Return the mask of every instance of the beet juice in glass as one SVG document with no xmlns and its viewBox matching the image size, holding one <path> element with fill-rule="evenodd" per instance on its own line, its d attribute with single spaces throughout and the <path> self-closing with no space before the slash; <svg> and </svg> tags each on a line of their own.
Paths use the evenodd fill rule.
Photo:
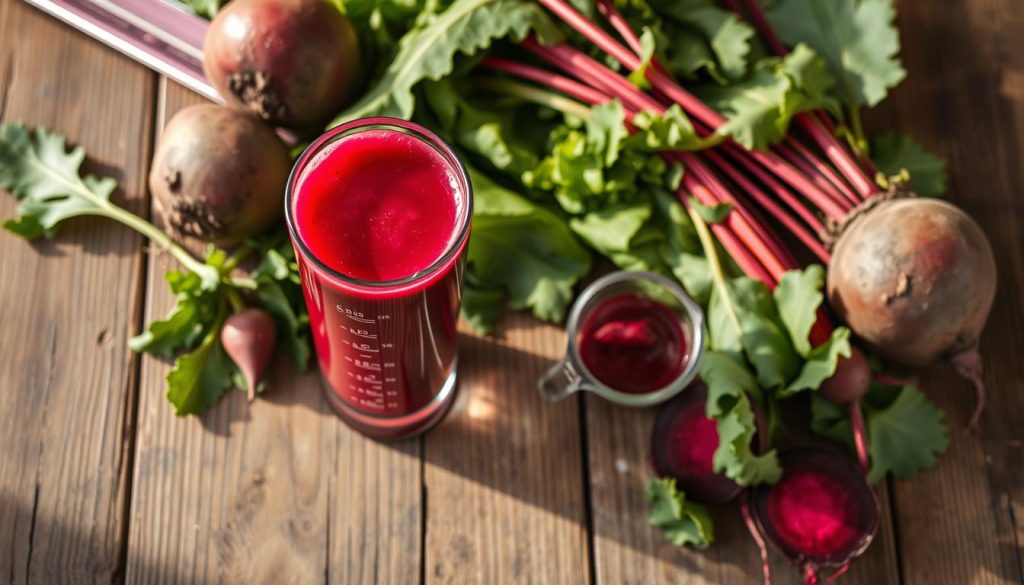
<svg viewBox="0 0 1024 585">
<path fill-rule="evenodd" d="M 313 142 L 299 158 L 289 180 L 286 202 L 286 218 L 298 262 L 315 345 L 327 397 L 339 416 L 356 429 L 375 438 L 400 438 L 425 431 L 444 416 L 455 395 L 456 361 L 456 327 L 472 208 L 471 185 L 463 167 L 448 145 L 428 130 L 410 122 L 388 118 L 368 118 L 337 126 Z"/>
</svg>

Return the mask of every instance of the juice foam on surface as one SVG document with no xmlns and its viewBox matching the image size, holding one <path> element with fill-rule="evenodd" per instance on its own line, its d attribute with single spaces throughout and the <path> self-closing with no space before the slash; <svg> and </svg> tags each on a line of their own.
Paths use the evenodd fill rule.
<svg viewBox="0 0 1024 585">
<path fill-rule="evenodd" d="M 397 130 L 370 130 L 344 137 L 327 146 L 311 160 L 297 180 L 294 213 L 298 235 L 313 255 L 333 270 L 354 279 L 378 282 L 404 279 L 427 269 L 443 256 L 457 235 L 462 203 L 454 168 L 438 151 L 422 141 Z"/>
</svg>

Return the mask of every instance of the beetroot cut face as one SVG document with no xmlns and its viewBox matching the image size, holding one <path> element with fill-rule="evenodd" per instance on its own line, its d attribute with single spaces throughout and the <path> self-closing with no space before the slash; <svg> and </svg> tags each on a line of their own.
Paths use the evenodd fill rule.
<svg viewBox="0 0 1024 585">
<path fill-rule="evenodd" d="M 742 491 L 742 487 L 726 477 L 713 471 L 713 455 L 719 444 L 716 422 L 705 415 L 707 388 L 703 383 L 696 382 L 685 389 L 675 398 L 663 407 L 654 424 L 651 442 L 651 460 L 656 473 L 661 477 L 673 477 L 676 481 L 677 487 L 693 500 L 704 503 L 723 503 L 732 500 Z"/>
<path fill-rule="evenodd" d="M 831 450 L 815 448 L 794 448 L 779 454 L 784 474 L 778 484 L 753 487 L 749 495 L 751 510 L 759 532 L 792 562 L 814 573 L 822 568 L 843 566 L 864 552 L 873 540 L 879 524 L 879 506 L 874 493 L 854 461 L 843 454 Z"/>
</svg>

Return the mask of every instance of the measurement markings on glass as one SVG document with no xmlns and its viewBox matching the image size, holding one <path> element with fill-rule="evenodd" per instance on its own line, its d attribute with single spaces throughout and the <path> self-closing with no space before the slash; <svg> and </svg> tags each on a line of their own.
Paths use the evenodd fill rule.
<svg viewBox="0 0 1024 585">
<path fill-rule="evenodd" d="M 384 321 L 386 325 L 391 319 L 391 314 L 376 314 L 374 318 L 368 318 L 365 313 L 338 305 L 337 310 L 349 320 L 338 325 L 346 334 L 341 340 L 353 350 L 347 355 L 343 351 L 343 356 L 352 366 L 347 372 L 349 379 L 348 386 L 355 399 L 365 407 L 375 409 L 396 409 L 400 407 L 399 393 L 393 385 L 399 381 L 395 374 L 397 366 L 396 361 L 385 361 L 396 346 L 393 342 L 380 339 L 379 322 Z"/>
</svg>

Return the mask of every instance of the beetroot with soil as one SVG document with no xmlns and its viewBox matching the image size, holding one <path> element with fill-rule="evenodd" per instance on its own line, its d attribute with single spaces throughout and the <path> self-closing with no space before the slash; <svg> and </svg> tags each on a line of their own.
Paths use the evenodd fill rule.
<svg viewBox="0 0 1024 585">
<path fill-rule="evenodd" d="M 283 211 L 284 190 L 291 164 L 287 148 L 274 132 L 252 115 L 220 106 L 204 104 L 188 107 L 178 112 L 166 126 L 158 141 L 149 177 L 149 187 L 171 229 L 177 233 L 224 245 L 234 244 L 263 231 L 281 219 Z"/>
<path fill-rule="evenodd" d="M 992 250 L 981 228 L 959 208 L 940 200 L 910 198 L 882 202 L 846 227 L 835 246 L 828 274 L 828 297 L 833 308 L 861 338 L 884 356 L 905 365 L 924 366 L 941 359 L 948 360 L 978 387 L 979 403 L 971 424 L 976 421 L 983 405 L 983 389 L 977 348 L 980 335 L 994 300 L 996 281 L 996 267 Z"/>
<path fill-rule="evenodd" d="M 324 0 L 233 0 L 212 21 L 205 40 L 203 60 L 206 77 L 229 104 L 246 108 L 271 124 L 299 130 L 313 129 L 323 124 L 353 97 L 360 63 L 360 51 L 355 29 L 334 3 Z"/>
</svg>

